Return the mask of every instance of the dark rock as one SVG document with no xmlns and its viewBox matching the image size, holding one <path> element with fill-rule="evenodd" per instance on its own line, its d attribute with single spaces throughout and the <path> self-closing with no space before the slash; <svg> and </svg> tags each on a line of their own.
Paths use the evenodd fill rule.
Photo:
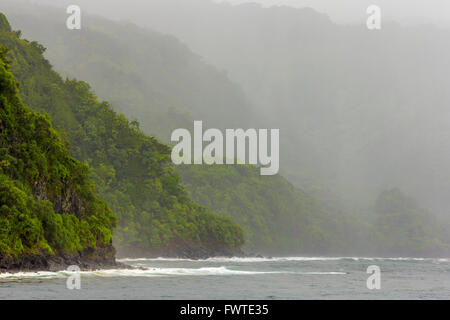
<svg viewBox="0 0 450 320">
<path fill-rule="evenodd" d="M 110 268 L 127 268 L 126 265 L 116 262 L 115 257 L 115 249 L 111 246 L 105 246 L 94 249 L 87 249 L 76 253 L 52 255 L 48 253 L 43 253 L 21 256 L 16 258 L 0 254 L 0 272 L 37 271 L 57 271 L 66 270 L 69 266 L 74 265 L 78 266 L 82 270 L 94 270 Z"/>
</svg>

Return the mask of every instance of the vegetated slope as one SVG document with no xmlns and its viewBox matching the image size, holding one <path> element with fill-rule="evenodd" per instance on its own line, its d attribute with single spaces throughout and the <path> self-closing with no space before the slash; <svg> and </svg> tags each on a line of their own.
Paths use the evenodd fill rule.
<svg viewBox="0 0 450 320">
<path fill-rule="evenodd" d="M 107 99 L 117 103 L 113 105 L 129 115 L 137 116 L 143 129 L 156 134 L 162 138 L 168 139 L 172 128 L 182 127 L 191 128 L 193 119 L 206 120 L 206 125 L 220 128 L 247 127 L 261 119 L 250 120 L 251 108 L 238 87 L 234 85 L 222 74 L 205 63 L 174 38 L 126 24 L 113 22 L 84 14 L 83 30 L 73 32 L 57 26 L 65 16 L 60 11 L 49 8 L 36 7 L 36 10 L 15 12 L 15 19 L 27 34 L 32 34 L 50 46 L 48 55 L 60 70 L 91 81 L 95 88 L 100 90 Z M 175 169 L 183 178 L 184 185 L 196 201 L 244 225 L 248 249 L 260 252 L 314 252 L 324 252 L 330 249 L 330 242 L 320 224 L 322 211 L 316 201 L 300 190 L 293 188 L 280 175 L 275 178 L 263 177 L 256 179 L 255 174 L 259 169 L 252 167 L 225 167 L 219 166 L 190 168 L 183 166 Z M 245 201 L 238 201 L 236 190 L 244 191 L 239 197 L 245 197 Z M 256 180 L 259 184 L 258 189 L 251 189 Z M 209 183 L 218 179 L 223 179 L 221 183 Z M 267 197 L 275 190 L 277 196 Z"/>
<path fill-rule="evenodd" d="M 328 253 L 331 248 L 332 239 L 336 235 L 325 232 L 326 220 L 330 217 L 317 201 L 300 190 L 294 187 L 280 176 L 261 176 L 259 168 L 248 165 L 235 166 L 231 165 L 210 166 L 206 165 L 182 165 L 179 170 L 182 180 L 192 199 L 210 208 L 220 214 L 231 217 L 243 227 L 246 237 L 246 247 L 249 251 L 269 254 L 308 253 Z"/>
<path fill-rule="evenodd" d="M 12 70 L 20 82 L 20 92 L 24 101 L 35 110 L 47 112 L 52 118 L 53 124 L 65 133 L 71 144 L 72 156 L 90 165 L 90 176 L 95 183 L 97 193 L 106 200 L 118 219 L 118 225 L 115 235 L 115 245 L 124 252 L 129 251 L 141 254 L 200 256 L 219 254 L 230 254 L 237 251 L 243 242 L 242 230 L 228 218 L 222 217 L 191 201 L 188 197 L 171 165 L 169 147 L 142 133 L 137 122 L 129 122 L 124 115 L 117 115 L 107 102 L 99 102 L 91 91 L 87 83 L 74 80 L 63 80 L 52 68 L 42 55 L 45 50 L 42 45 L 18 38 L 21 33 L 3 29 L 0 32 L 0 43 L 11 48 Z"/>
<path fill-rule="evenodd" d="M 59 268 L 75 262 L 81 266 L 111 265 L 115 264 L 114 251 L 111 244 L 112 230 L 116 223 L 116 219 L 105 202 L 93 193 L 94 186 L 88 179 L 88 167 L 70 156 L 65 142 L 52 127 L 48 116 L 34 112 L 22 103 L 17 88 L 17 83 L 9 68 L 6 49 L 0 45 L 0 269 L 38 269 Z M 9 25 L 4 16 L 0 15 L 0 32 L 10 32 Z"/>
<path fill-rule="evenodd" d="M 228 87 L 224 78 L 206 85 L 201 81 L 202 86 L 189 91 L 190 98 L 181 87 L 195 85 L 198 74 L 206 75 L 213 69 L 201 67 L 202 63 L 185 48 L 172 38 L 124 24 L 111 22 L 84 14 L 85 20 L 82 33 L 70 32 L 58 26 L 65 18 L 64 11 L 48 8 L 34 7 L 14 12 L 15 21 L 29 34 L 34 34 L 51 47 L 49 55 L 55 60 L 60 69 L 70 74 L 77 74 L 84 78 L 91 78 L 94 86 L 101 88 L 105 95 L 124 102 L 119 107 L 130 115 L 138 109 L 144 130 L 152 131 L 152 120 L 166 127 L 155 133 L 166 139 L 172 127 L 191 127 L 193 118 L 181 116 L 177 109 L 199 114 L 199 119 L 208 119 L 207 126 L 226 127 L 240 126 L 251 127 L 246 112 L 238 113 L 232 108 L 236 105 L 244 111 L 246 104 L 239 99 L 228 109 L 207 97 L 220 97 L 221 87 Z M 365 255 L 383 252 L 393 255 L 403 250 L 389 234 L 378 232 L 373 210 L 366 209 L 368 201 L 358 193 L 351 193 L 351 203 L 364 204 L 353 213 L 340 209 L 340 201 L 327 201 L 327 206 L 307 194 L 314 190 L 321 194 L 336 194 L 335 183 L 323 184 L 301 182 L 310 190 L 306 193 L 289 185 L 282 177 L 257 177 L 257 168 L 216 166 L 210 167 L 184 166 L 176 169 L 182 177 L 184 185 L 194 200 L 225 216 L 232 217 L 243 226 L 248 240 L 247 249 L 270 253 L 361 254 Z M 284 144 L 281 155 L 290 154 L 298 173 L 309 167 L 303 158 L 315 156 L 306 145 Z M 441 231 L 432 227 L 425 233 L 421 241 L 428 241 L 435 244 L 433 252 L 444 250 L 446 241 Z M 315 13 L 301 11 L 302 23 L 307 24 L 309 19 L 332 28 L 332 24 Z M 395 223 L 395 219 L 388 219 L 390 224 L 385 227 L 402 230 L 401 225 Z M 430 227 L 434 222 L 424 212 L 423 222 Z M 327 130 L 325 126 L 313 130 L 305 129 L 305 137 L 319 130 Z M 143 103 L 147 94 L 158 106 Z M 312 123 L 311 118 L 301 116 L 291 118 Z M 418 246 L 418 242 L 412 241 L 409 248 L 411 252 Z M 413 233 L 405 233 L 405 242 L 414 237 Z M 136 68 L 135 61 L 140 61 L 147 68 Z M 198 110 L 193 103 L 183 103 L 184 99 L 188 101 L 198 101 Z M 418 220 L 411 216 L 411 225 L 417 225 Z M 164 82 L 169 79 L 178 85 L 170 85 Z M 248 15 L 255 8 L 248 7 Z M 336 144 L 334 148 L 342 148 L 342 144 Z M 92 59 L 89 69 L 85 64 Z M 425 255 L 432 250 L 421 250 Z M 155 83 L 158 83 L 158 90 L 154 91 Z M 239 97 L 239 93 L 233 93 L 232 97 Z M 292 157 L 296 152 L 300 152 L 297 157 Z M 289 11 L 286 7 L 280 13 Z M 408 221 L 408 213 L 403 217 Z"/>
</svg>

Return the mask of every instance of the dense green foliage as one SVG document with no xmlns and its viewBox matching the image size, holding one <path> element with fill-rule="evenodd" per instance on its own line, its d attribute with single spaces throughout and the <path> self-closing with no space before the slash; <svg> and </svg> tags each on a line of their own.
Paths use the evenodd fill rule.
<svg viewBox="0 0 450 320">
<path fill-rule="evenodd" d="M 114 103 L 114 107 L 138 119 L 145 131 L 167 140 L 172 128 L 183 127 L 191 128 L 193 118 L 209 120 L 209 124 L 219 127 L 239 126 L 241 118 L 249 119 L 250 107 L 238 87 L 234 85 L 222 74 L 204 62 L 176 39 L 130 25 L 110 22 L 99 18 L 86 19 L 81 32 L 72 32 L 57 27 L 59 14 L 56 10 L 27 12 L 27 19 L 21 21 L 21 26 L 35 37 L 45 40 L 46 46 L 50 47 L 48 55 L 60 71 L 88 80 L 101 95 Z M 317 251 L 329 249 L 330 241 L 320 226 L 322 210 L 316 201 L 300 190 L 296 189 L 280 176 L 274 177 L 260 177 L 257 169 L 250 167 L 196 167 L 177 168 L 177 172 L 182 175 L 185 187 L 195 201 L 226 217 L 230 217 L 244 227 L 249 249 L 262 252 Z M 123 212 L 127 202 L 115 205 L 110 197 L 104 196 L 115 211 Z M 103 183 L 96 178 L 97 185 L 102 189 Z M 106 167 L 101 174 L 109 173 Z M 43 15 L 47 20 L 41 24 Z M 336 220 L 340 215 L 334 214 Z"/>
<path fill-rule="evenodd" d="M 64 142 L 53 128 L 48 117 L 34 112 L 24 105 L 19 96 L 15 80 L 6 61 L 6 49 L 0 46 L 0 255 L 15 256 L 28 254 L 72 252 L 89 248 L 94 248 L 98 245 L 109 245 L 112 238 L 112 229 L 115 225 L 116 219 L 107 205 L 94 194 L 92 185 L 87 179 L 88 167 L 71 157 Z M 5 26 L 5 18 L 0 14 L 0 26 Z"/>
<path fill-rule="evenodd" d="M 154 138 L 145 135 L 140 131 L 138 122 L 129 122 L 124 115 L 117 115 L 107 102 L 99 102 L 91 91 L 88 84 L 74 80 L 63 81 L 41 54 L 46 50 L 40 44 L 20 39 L 17 34 L 5 29 L 0 31 L 0 42 L 11 49 L 12 69 L 20 83 L 22 99 L 35 110 L 47 112 L 52 118 L 53 124 L 65 133 L 70 143 L 72 156 L 90 165 L 90 176 L 96 185 L 97 193 L 106 200 L 118 219 L 118 227 L 115 236 L 115 244 L 120 247 L 147 249 L 149 251 L 176 246 L 186 246 L 231 249 L 239 248 L 243 241 L 242 230 L 228 218 L 218 216 L 207 209 L 196 204 L 188 198 L 170 164 L 170 148 L 160 143 Z"/>
</svg>

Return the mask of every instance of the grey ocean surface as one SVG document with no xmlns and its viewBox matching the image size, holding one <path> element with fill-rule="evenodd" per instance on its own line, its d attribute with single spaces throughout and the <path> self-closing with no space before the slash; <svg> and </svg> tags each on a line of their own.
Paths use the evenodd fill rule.
<svg viewBox="0 0 450 320">
<path fill-rule="evenodd" d="M 388 258 L 355 258 L 288 257 L 284 258 L 217 258 L 198 261 L 178 259 L 123 259 L 122 262 L 141 268 L 137 270 L 106 270 L 81 273 L 81 290 L 68 290 L 66 286 L 67 279 L 71 274 L 67 272 L 47 272 L 10 274 L 6 273 L 0 274 L 0 299 L 192 299 L 196 300 L 213 299 L 393 299 L 450 299 L 450 259 Z M 365 273 L 370 265 L 380 266 L 381 272 L 381 290 L 368 290 L 366 283 L 369 274 Z"/>
</svg>

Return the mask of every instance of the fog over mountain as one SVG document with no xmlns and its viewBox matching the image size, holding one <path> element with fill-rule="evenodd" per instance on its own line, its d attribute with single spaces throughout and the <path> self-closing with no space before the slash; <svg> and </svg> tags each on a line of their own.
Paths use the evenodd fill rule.
<svg viewBox="0 0 450 320">
<path fill-rule="evenodd" d="M 106 0 L 85 1 L 81 0 L 77 2 L 84 10 L 110 18 L 130 21 L 136 24 L 176 36 L 209 63 L 226 73 L 231 80 L 241 86 L 248 98 L 266 121 L 265 126 L 281 129 L 281 172 L 298 186 L 313 189 L 321 194 L 328 194 L 331 188 L 334 197 L 345 203 L 369 203 L 383 188 L 398 187 L 441 214 L 448 215 L 448 192 L 450 184 L 450 160 L 448 127 L 447 123 L 449 95 L 447 88 L 450 63 L 450 31 L 432 25 L 446 26 L 449 4 L 444 1 L 396 1 L 377 1 L 382 9 L 383 25 L 380 31 L 369 31 L 365 24 L 368 1 L 264 1 L 233 6 L 228 3 L 217 4 L 209 0 L 172 0 L 130 1 Z M 72 2 L 63 0 L 57 2 L 42 0 L 33 2 L 65 6 Z M 309 6 L 314 9 L 271 6 L 285 3 L 297 7 Z"/>
<path fill-rule="evenodd" d="M 445 27 L 450 27 L 450 2 L 445 0 L 379 0 L 375 1 L 371 0 L 342 0 L 338 1 L 332 0 L 216 0 L 219 2 L 228 2 L 233 4 L 252 3 L 259 3 L 266 7 L 283 5 L 295 7 L 299 8 L 304 7 L 310 7 L 321 12 L 327 13 L 333 21 L 340 23 L 364 23 L 367 17 L 365 13 L 367 8 L 371 5 L 376 5 L 380 6 L 384 18 L 404 24 L 425 24 L 429 23 Z"/>
<path fill-rule="evenodd" d="M 296 8 L 308 7 L 327 14 L 334 21 L 340 23 L 365 23 L 366 19 L 366 9 L 371 5 L 378 5 L 382 10 L 383 18 L 405 24 L 433 24 L 445 27 L 450 27 L 450 3 L 446 0 L 379 0 L 375 1 L 371 0 L 306 0 L 205 0 L 209 2 L 226 3 L 235 4 L 256 3 L 265 7 L 278 6 L 288 6 Z M 101 1 L 89 1 L 89 4 L 82 1 L 50 0 L 29 0 L 33 3 L 57 5 L 65 5 L 68 3 L 81 3 L 91 10 L 99 10 L 102 6 L 104 12 L 114 16 L 124 18 L 123 12 L 129 12 L 129 9 L 123 8 L 119 2 L 109 1 L 107 5 Z M 143 1 L 139 0 L 131 2 L 132 6 L 138 5 L 141 9 L 147 6 L 151 7 L 153 3 L 160 1 L 158 0 Z"/>
</svg>

